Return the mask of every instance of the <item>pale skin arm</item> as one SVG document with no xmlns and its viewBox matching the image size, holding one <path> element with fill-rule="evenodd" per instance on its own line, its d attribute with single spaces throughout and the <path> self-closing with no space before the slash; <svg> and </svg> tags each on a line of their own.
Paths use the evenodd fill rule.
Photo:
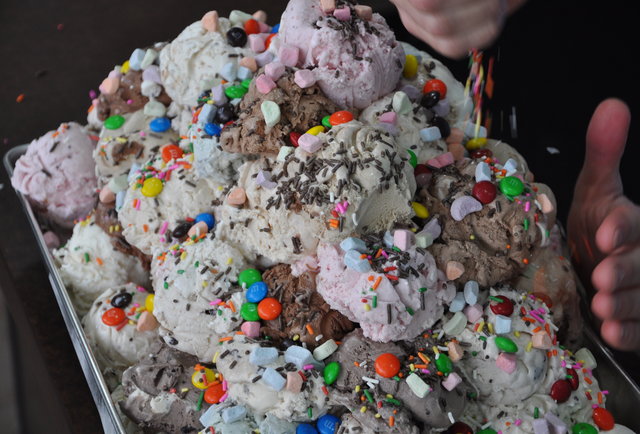
<svg viewBox="0 0 640 434">
<path fill-rule="evenodd" d="M 450 58 L 463 58 L 471 49 L 482 49 L 487 47 L 499 36 L 505 19 L 527 1 L 525 0 L 390 0 L 398 9 L 401 20 L 408 31 L 431 46 L 435 50 Z"/>
</svg>

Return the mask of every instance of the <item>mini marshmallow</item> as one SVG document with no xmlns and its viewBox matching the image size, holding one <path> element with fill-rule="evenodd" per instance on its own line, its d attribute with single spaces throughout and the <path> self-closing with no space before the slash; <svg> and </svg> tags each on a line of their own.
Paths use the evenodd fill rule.
<svg viewBox="0 0 640 434">
<path fill-rule="evenodd" d="M 243 27 L 244 23 L 250 19 L 254 19 L 252 15 L 242 11 L 238 10 L 232 10 L 229 15 L 229 20 L 232 25 L 232 26 L 236 26 Z"/>
<path fill-rule="evenodd" d="M 336 8 L 336 1 L 334 0 L 321 0 L 320 3 L 322 11 L 326 14 L 330 14 L 333 13 Z"/>
<path fill-rule="evenodd" d="M 99 201 L 106 204 L 115 202 L 116 195 L 107 185 L 100 190 L 99 195 Z"/>
<path fill-rule="evenodd" d="M 99 87 L 100 92 L 106 95 L 110 95 L 115 93 L 119 87 L 120 83 L 120 79 L 117 77 L 109 77 L 105 79 L 102 82 Z"/>
<path fill-rule="evenodd" d="M 515 354 L 504 353 L 500 353 L 500 354 L 496 360 L 497 367 L 508 374 L 515 372 L 517 363 Z"/>
<path fill-rule="evenodd" d="M 532 425 L 534 433 L 535 434 L 550 434 L 548 422 L 544 419 L 540 418 L 532 420 Z"/>
<path fill-rule="evenodd" d="M 459 346 L 459 343 L 454 341 L 450 341 L 447 345 L 448 349 L 448 355 L 452 362 L 456 362 L 462 358 L 464 354 L 464 350 L 460 344 Z"/>
<path fill-rule="evenodd" d="M 505 164 L 503 165 L 503 169 L 506 170 L 506 176 L 511 176 L 513 175 L 517 172 L 518 168 L 518 163 L 514 160 L 515 159 L 509 158 Z"/>
<path fill-rule="evenodd" d="M 154 330 L 158 328 L 159 324 L 155 317 L 151 312 L 147 311 L 143 311 L 138 320 L 136 326 L 136 330 L 140 332 L 144 332 Z"/>
<path fill-rule="evenodd" d="M 156 65 L 150 65 L 144 69 L 142 75 L 142 76 L 143 81 L 149 81 L 154 82 L 158 84 L 162 84 L 159 67 Z"/>
<path fill-rule="evenodd" d="M 239 66 L 238 69 L 237 76 L 238 80 L 244 81 L 253 77 L 253 73 L 250 69 L 243 66 Z"/>
<path fill-rule="evenodd" d="M 278 350 L 274 347 L 256 347 L 250 354 L 249 359 L 250 363 L 259 366 L 264 366 L 275 362 L 278 358 Z"/>
<path fill-rule="evenodd" d="M 392 103 L 393 110 L 397 113 L 401 115 L 410 113 L 412 110 L 412 104 L 407 94 L 401 91 L 399 91 L 394 93 Z"/>
<path fill-rule="evenodd" d="M 405 380 L 407 384 L 413 392 L 418 398 L 423 398 L 431 391 L 431 387 L 415 373 L 411 373 Z"/>
<path fill-rule="evenodd" d="M 276 187 L 278 183 L 271 181 L 271 173 L 268 171 L 260 170 L 257 175 L 255 179 L 256 184 L 266 189 L 272 189 Z"/>
<path fill-rule="evenodd" d="M 214 32 L 218 31 L 219 27 L 219 17 L 217 11 L 209 11 L 203 16 L 201 20 L 201 24 L 204 29 L 209 32 Z"/>
<path fill-rule="evenodd" d="M 567 425 L 560 419 L 554 414 L 550 412 L 546 412 L 544 419 L 549 423 L 550 433 L 553 434 L 567 434 Z"/>
<path fill-rule="evenodd" d="M 293 46 L 289 45 L 283 45 L 278 52 L 278 57 L 281 63 L 286 66 L 291 67 L 295 67 L 298 63 L 300 55 L 300 51 L 298 47 Z"/>
<path fill-rule="evenodd" d="M 277 61 L 273 61 L 265 66 L 264 73 L 270 78 L 276 82 L 285 72 L 285 66 L 281 62 Z"/>
<path fill-rule="evenodd" d="M 122 191 L 126 191 L 128 189 L 129 185 L 128 179 L 127 175 L 118 175 L 120 176 L 115 176 L 110 179 L 107 186 L 112 192 L 116 194 Z"/>
<path fill-rule="evenodd" d="M 511 318 L 501 315 L 497 315 L 495 321 L 494 327 L 495 333 L 499 335 L 502 334 L 507 334 L 511 332 L 512 321 Z"/>
<path fill-rule="evenodd" d="M 453 219 L 457 221 L 461 221 L 468 215 L 472 213 L 477 212 L 482 210 L 482 204 L 478 200 L 471 196 L 462 196 L 455 199 L 451 205 L 450 212 Z"/>
<path fill-rule="evenodd" d="M 286 379 L 281 376 L 279 372 L 272 368 L 268 367 L 263 371 L 261 380 L 274 390 L 279 391 L 283 389 L 286 385 Z"/>
<path fill-rule="evenodd" d="M 253 57 L 244 57 L 239 61 L 239 66 L 244 67 L 248 69 L 252 72 L 254 73 L 256 72 L 258 67 L 256 61 L 257 60 Z"/>
<path fill-rule="evenodd" d="M 334 17 L 341 21 L 350 21 L 351 19 L 351 11 L 349 7 L 343 7 L 341 8 L 336 8 L 333 12 Z"/>
<path fill-rule="evenodd" d="M 211 97 L 216 105 L 223 105 L 227 103 L 228 102 L 228 98 L 225 93 L 225 90 L 222 84 L 213 87 L 212 90 Z"/>
<path fill-rule="evenodd" d="M 455 160 L 453 155 L 451 152 L 447 152 L 440 155 L 427 161 L 426 165 L 435 168 L 442 168 L 447 166 L 453 164 Z"/>
<path fill-rule="evenodd" d="M 300 393 L 302 386 L 303 381 L 302 378 L 298 372 L 287 372 L 286 387 L 287 390 L 293 393 Z"/>
<path fill-rule="evenodd" d="M 412 247 L 415 241 L 415 237 L 413 233 L 408 230 L 400 229 L 394 231 L 393 236 L 394 234 L 394 245 L 403 251 L 405 251 Z"/>
<path fill-rule="evenodd" d="M 268 130 L 280 122 L 281 118 L 281 111 L 279 105 L 272 101 L 266 100 L 261 103 L 261 111 Z"/>
<path fill-rule="evenodd" d="M 140 89 L 142 95 L 148 98 L 155 98 L 159 97 L 162 91 L 162 87 L 158 84 L 154 82 L 150 81 L 142 81 Z"/>
<path fill-rule="evenodd" d="M 235 406 L 226 408 L 222 412 L 222 419 L 226 424 L 230 424 L 238 421 L 246 417 L 247 411 L 245 407 L 241 405 L 237 405 Z"/>
<path fill-rule="evenodd" d="M 464 313 L 460 312 L 456 312 L 443 326 L 443 330 L 447 335 L 452 336 L 457 336 L 463 332 L 466 327 L 467 323 L 467 318 Z"/>
<path fill-rule="evenodd" d="M 486 138 L 487 136 L 487 130 L 484 126 L 480 126 L 478 131 L 478 135 L 476 137 L 476 125 L 474 122 L 468 121 L 464 126 L 464 132 L 465 136 L 470 137 Z"/>
<path fill-rule="evenodd" d="M 264 74 L 260 74 L 256 79 L 256 87 L 259 92 L 266 95 L 272 90 L 277 87 L 276 83 L 270 78 Z"/>
<path fill-rule="evenodd" d="M 448 375 L 445 380 L 443 380 L 441 384 L 446 390 L 451 391 L 457 387 L 462 381 L 461 377 L 458 374 L 454 372 Z"/>
<path fill-rule="evenodd" d="M 156 100 L 150 99 L 145 105 L 143 109 L 143 113 L 147 116 L 156 117 L 164 117 L 168 109 L 163 104 Z"/>
<path fill-rule="evenodd" d="M 313 355 L 316 360 L 321 361 L 325 359 L 335 352 L 339 347 L 333 339 L 329 339 L 321 345 L 316 348 L 313 352 Z"/>
<path fill-rule="evenodd" d="M 454 298 L 449 306 L 449 311 L 452 312 L 459 312 L 463 310 L 466 304 L 464 296 L 465 295 L 461 292 L 457 292 Z"/>
<path fill-rule="evenodd" d="M 301 370 L 306 365 L 312 364 L 315 368 L 320 368 L 324 367 L 324 364 L 319 362 L 314 359 L 312 353 L 307 349 L 303 347 L 295 345 L 293 345 L 285 350 L 284 358 L 286 363 L 293 363 L 297 368 Z"/>
<path fill-rule="evenodd" d="M 441 134 L 440 130 L 438 127 L 432 126 L 433 127 L 429 127 L 421 129 L 419 133 L 420 137 L 423 142 L 431 142 L 437 140 L 438 140 L 442 137 Z"/>
<path fill-rule="evenodd" d="M 479 304 L 474 304 L 476 305 L 467 306 L 463 311 L 467 318 L 467 319 L 470 323 L 474 323 L 479 320 L 482 316 L 483 312 L 482 306 Z"/>
<path fill-rule="evenodd" d="M 284 162 L 286 160 L 287 156 L 293 153 L 295 149 L 294 147 L 290 146 L 282 146 L 279 150 L 276 160 L 280 162 Z"/>
<path fill-rule="evenodd" d="M 301 69 L 296 71 L 294 75 L 294 80 L 297 85 L 301 88 L 307 88 L 313 86 L 316 82 L 315 76 L 313 71 L 305 69 Z"/>
<path fill-rule="evenodd" d="M 441 117 L 446 117 L 449 113 L 451 109 L 450 108 L 450 104 L 447 98 L 444 99 L 439 101 L 438 102 L 433 108 L 433 110 L 436 114 L 437 115 Z"/>
<path fill-rule="evenodd" d="M 372 18 L 373 12 L 371 7 L 370 6 L 362 5 L 355 5 L 355 7 L 354 8 L 357 16 L 366 21 L 370 21 Z"/>
<path fill-rule="evenodd" d="M 491 168 L 486 162 L 482 161 L 477 164 L 475 171 L 475 178 L 476 182 L 487 181 L 491 181 Z"/>
<path fill-rule="evenodd" d="M 264 66 L 273 60 L 274 56 L 272 53 L 268 51 L 264 51 L 263 53 L 257 54 L 254 58 L 258 67 L 262 67 Z"/>
<path fill-rule="evenodd" d="M 448 280 L 454 280 L 460 277 L 464 273 L 465 269 L 464 265 L 457 261 L 448 261 L 446 265 L 446 270 L 445 272 Z"/>
<path fill-rule="evenodd" d="M 251 338 L 255 338 L 259 337 L 260 333 L 260 331 L 261 323 L 256 321 L 244 321 L 241 326 L 241 330 L 247 337 Z"/>
<path fill-rule="evenodd" d="M 322 147 L 322 143 L 321 139 L 312 134 L 306 133 L 299 137 L 298 142 L 298 147 L 310 153 L 314 153 L 318 151 Z"/>
<path fill-rule="evenodd" d="M 479 286 L 477 281 L 470 280 L 465 283 L 463 293 L 464 291 L 464 297 L 467 304 L 472 305 L 476 304 L 478 299 L 479 291 Z"/>
<path fill-rule="evenodd" d="M 141 69 L 142 69 L 142 62 L 145 56 L 146 52 L 144 49 L 136 48 L 132 53 L 129 59 L 129 68 L 132 70 L 137 71 Z"/>
<path fill-rule="evenodd" d="M 222 67 L 219 73 L 221 77 L 225 80 L 229 82 L 232 82 L 236 80 L 237 76 L 237 64 L 234 62 L 226 62 Z"/>
<path fill-rule="evenodd" d="M 343 251 L 355 250 L 361 253 L 366 253 L 367 249 L 366 243 L 362 240 L 358 238 L 352 237 L 348 237 L 340 242 L 340 246 Z"/>
<path fill-rule="evenodd" d="M 397 116 L 396 112 L 392 111 L 388 112 L 386 112 L 380 115 L 378 119 L 380 122 L 395 125 L 397 124 Z"/>
<path fill-rule="evenodd" d="M 249 46 L 252 51 L 256 53 L 263 53 L 266 48 L 265 41 L 265 37 L 261 34 L 250 34 L 248 36 Z"/>
<path fill-rule="evenodd" d="M 361 253 L 355 250 L 350 250 L 345 253 L 344 259 L 344 263 L 346 267 L 362 273 L 370 271 L 371 267 L 369 261 L 365 258 L 361 258 Z"/>
<path fill-rule="evenodd" d="M 145 54 L 141 62 L 140 67 L 142 69 L 144 69 L 152 65 L 158 57 L 159 55 L 157 51 L 153 49 L 150 48 L 145 51 Z"/>
<path fill-rule="evenodd" d="M 546 331 L 536 332 L 532 337 L 532 347 L 539 349 L 550 349 L 552 346 L 552 341 L 549 335 Z"/>
</svg>

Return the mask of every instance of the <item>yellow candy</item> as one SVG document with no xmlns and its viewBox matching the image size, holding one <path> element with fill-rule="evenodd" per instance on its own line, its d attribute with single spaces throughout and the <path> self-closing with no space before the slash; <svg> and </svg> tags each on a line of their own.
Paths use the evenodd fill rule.
<svg viewBox="0 0 640 434">
<path fill-rule="evenodd" d="M 425 219 L 429 217 L 429 212 L 425 206 L 417 202 L 412 202 L 412 207 L 417 217 L 420 218 Z"/>
<path fill-rule="evenodd" d="M 320 125 L 321 126 L 316 126 L 309 129 L 306 133 L 309 134 L 317 136 L 318 135 L 326 131 L 326 129 L 325 127 Z"/>
<path fill-rule="evenodd" d="M 145 300 L 145 308 L 151 313 L 153 313 L 154 305 L 154 299 L 155 295 L 153 294 L 148 294 Z"/>
<path fill-rule="evenodd" d="M 195 387 L 203 390 L 208 388 L 209 384 L 216 380 L 216 376 L 214 371 L 208 368 L 203 368 L 194 372 L 191 378 L 192 379 L 192 383 Z M 206 376 L 206 381 L 204 381 L 204 376 Z M 202 369 L 204 369 L 204 374 L 202 373 Z"/>
<path fill-rule="evenodd" d="M 404 68 L 403 73 L 404 78 L 411 79 L 415 77 L 417 73 L 418 69 L 418 62 L 417 58 L 413 55 L 410 54 L 406 56 L 405 64 Z"/>
<path fill-rule="evenodd" d="M 130 65 L 129 60 L 127 60 L 122 64 L 120 72 L 123 74 L 125 74 L 129 71 L 130 67 Z"/>
<path fill-rule="evenodd" d="M 161 180 L 154 177 L 152 177 L 145 180 L 142 187 L 141 192 L 144 196 L 149 197 L 154 197 L 158 195 L 162 192 L 163 188 L 163 184 Z"/>
<path fill-rule="evenodd" d="M 468 140 L 465 146 L 470 151 L 479 149 L 484 147 L 487 143 L 487 139 L 485 138 L 473 138 L 469 140 Z"/>
</svg>

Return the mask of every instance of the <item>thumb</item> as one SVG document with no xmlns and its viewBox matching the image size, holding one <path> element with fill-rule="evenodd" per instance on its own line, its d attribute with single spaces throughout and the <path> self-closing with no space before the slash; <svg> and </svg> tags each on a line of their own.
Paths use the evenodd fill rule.
<svg viewBox="0 0 640 434">
<path fill-rule="evenodd" d="M 580 177 L 580 182 L 586 182 L 590 185 L 598 185 L 605 188 L 616 188 L 621 190 L 622 186 L 619 174 L 619 165 L 625 148 L 631 117 L 629 109 L 625 103 L 617 99 L 610 98 L 599 104 L 592 117 L 587 131 L 585 160 Z"/>
</svg>

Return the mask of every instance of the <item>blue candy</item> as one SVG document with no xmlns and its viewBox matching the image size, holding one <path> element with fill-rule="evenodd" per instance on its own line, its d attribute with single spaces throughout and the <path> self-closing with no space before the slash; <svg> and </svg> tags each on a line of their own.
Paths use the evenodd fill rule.
<svg viewBox="0 0 640 434">
<path fill-rule="evenodd" d="M 205 124 L 204 129 L 205 133 L 211 136 L 220 136 L 221 132 L 221 127 L 214 123 L 210 122 Z"/>
<path fill-rule="evenodd" d="M 318 434 L 318 432 L 314 426 L 310 424 L 306 423 L 301 423 L 296 429 L 296 434 Z"/>
<path fill-rule="evenodd" d="M 258 303 L 265 298 L 268 292 L 268 287 L 265 282 L 259 281 L 261 282 L 256 282 L 250 285 L 246 293 L 246 297 L 247 301 L 254 303 Z"/>
<path fill-rule="evenodd" d="M 168 130 L 171 126 L 171 121 L 169 118 L 165 117 L 160 117 L 153 119 L 150 123 L 150 129 L 154 132 L 158 133 L 162 133 Z"/>
<path fill-rule="evenodd" d="M 317 421 L 317 427 L 320 434 L 331 434 L 335 433 L 337 427 L 341 422 L 340 418 L 330 414 L 327 414 L 320 417 Z"/>
<path fill-rule="evenodd" d="M 272 27 L 272 29 L 271 33 L 278 33 L 278 31 L 279 33 L 280 23 L 277 24 Z"/>
<path fill-rule="evenodd" d="M 204 222 L 206 223 L 209 231 L 213 229 L 215 225 L 215 219 L 213 215 L 214 214 L 206 213 L 202 213 L 197 215 L 195 219 L 195 223 Z"/>
</svg>

